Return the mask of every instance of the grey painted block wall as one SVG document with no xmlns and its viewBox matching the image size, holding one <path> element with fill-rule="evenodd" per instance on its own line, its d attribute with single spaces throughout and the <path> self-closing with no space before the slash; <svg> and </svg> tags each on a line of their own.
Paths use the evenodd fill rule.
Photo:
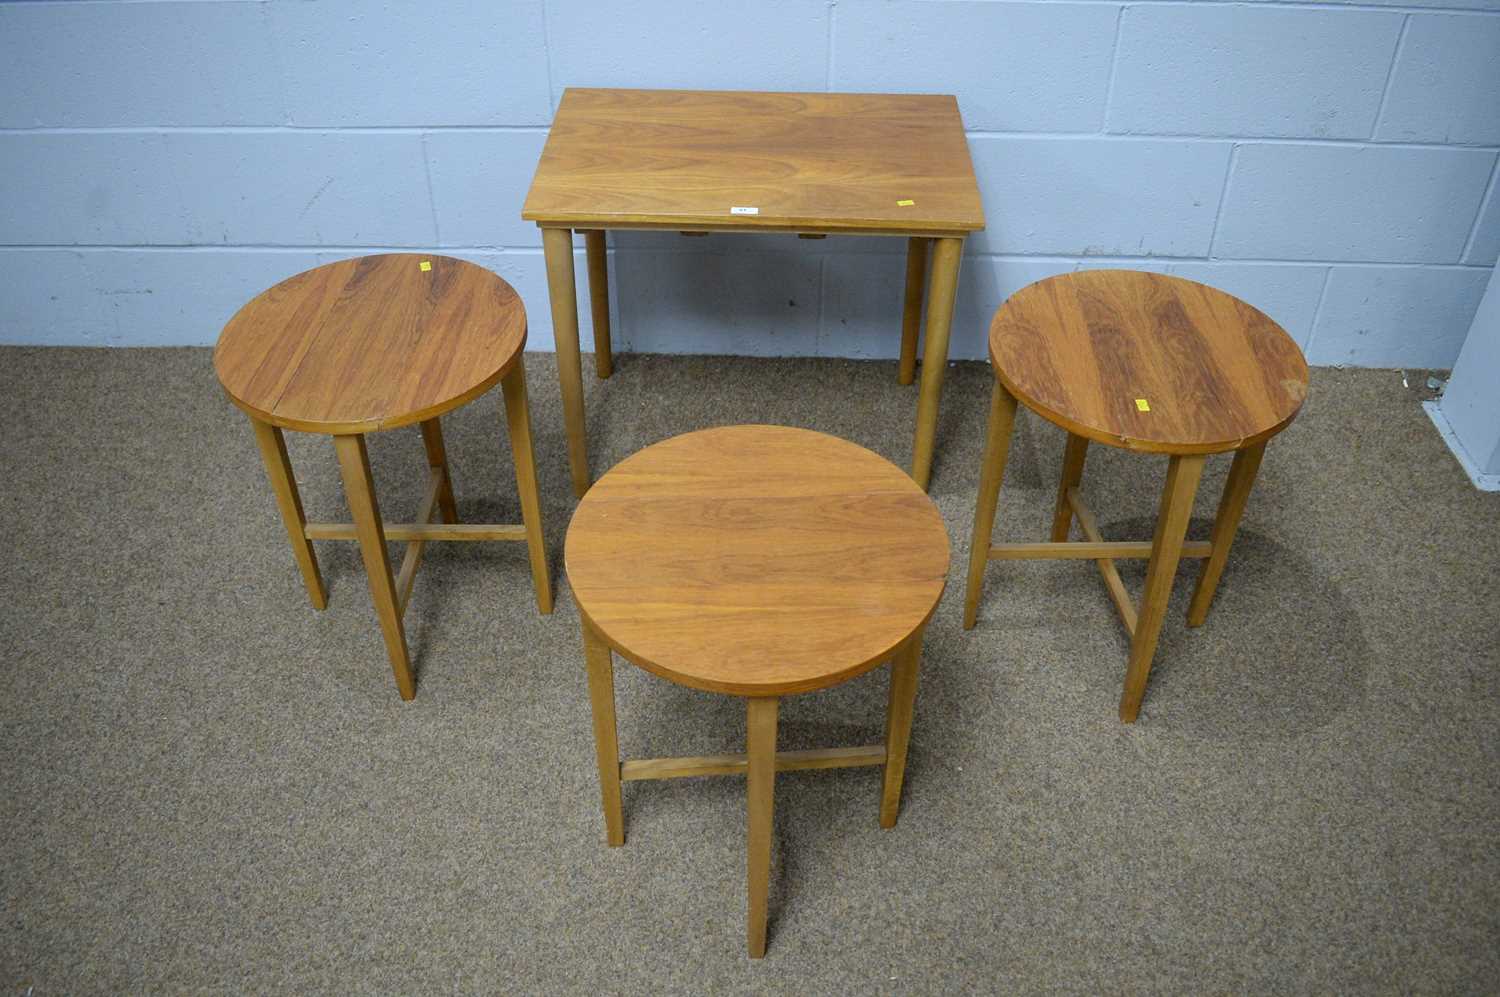
<svg viewBox="0 0 1500 997">
<path fill-rule="evenodd" d="M 1027 282 L 1084 266 L 1133 266 L 1180 274 L 1238 293 L 1280 320 L 1317 363 L 1446 367 L 1457 355 L 1500 249 L 1500 0 L 1332 0 L 1295 3 L 1025 0 L 765 0 L 749 7 L 659 0 L 623 4 L 562 0 L 480 3 L 331 0 L 0 2 L 0 256 L 9 278 L 0 288 L 0 342 L 134 345 L 211 343 L 234 308 L 271 283 L 316 263 L 382 249 L 421 249 L 474 259 L 513 282 L 530 308 L 532 348 L 552 347 L 539 233 L 518 214 L 558 96 L 567 85 L 950 92 L 959 96 L 990 227 L 967 246 L 953 336 L 954 357 L 982 357 L 985 326 L 998 303 Z M 903 244 L 896 240 L 617 234 L 610 237 L 618 342 L 624 350 L 892 357 L 897 349 Z"/>
</svg>

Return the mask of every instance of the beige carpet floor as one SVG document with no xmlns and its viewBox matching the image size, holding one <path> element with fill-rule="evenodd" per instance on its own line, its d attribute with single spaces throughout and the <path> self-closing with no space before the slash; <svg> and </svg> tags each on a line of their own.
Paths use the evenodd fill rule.
<svg viewBox="0 0 1500 997">
<path fill-rule="evenodd" d="M 548 534 L 560 604 L 551 618 L 536 614 L 522 545 L 433 545 L 407 616 L 420 687 L 412 704 L 397 699 L 355 547 L 321 545 L 330 609 L 307 605 L 246 421 L 218 392 L 207 350 L 94 350 L 0 349 L 0 533 L 0 994 L 209 993 L 895 993 L 900 992 L 1479 993 L 1500 978 L 1500 497 L 1475 493 L 1395 372 L 1316 370 L 1305 413 L 1271 446 L 1208 626 L 1184 628 L 1188 575 L 1181 577 L 1139 724 L 1115 719 L 1127 644 L 1092 565 L 1076 562 L 991 565 L 978 629 L 960 629 L 962 590 L 990 375 L 982 364 L 949 370 L 933 493 L 952 533 L 955 569 L 927 642 L 902 822 L 891 832 L 877 828 L 878 770 L 811 771 L 779 778 L 769 956 L 756 964 L 744 957 L 743 784 L 728 778 L 628 785 L 626 847 L 604 848 L 576 616 L 561 570 L 562 539 L 572 508 L 552 358 L 528 358 Z M 806 426 L 848 437 L 906 464 L 916 396 L 887 363 L 625 356 L 611 381 L 587 380 L 594 473 L 650 442 L 697 427 L 752 420 Z M 621 748 L 630 756 L 738 751 L 744 726 L 739 702 L 683 689 L 620 665 Z M 496 393 L 451 416 L 447 428 L 461 512 L 472 520 L 519 517 Z M 864 743 L 879 738 L 887 677 L 883 668 L 844 686 L 786 703 L 782 747 Z M 1026 416 L 1014 448 L 996 536 L 1041 539 L 1062 454 L 1061 432 Z M 1164 462 L 1095 447 L 1083 486 L 1110 537 L 1148 536 Z M 415 429 L 374 436 L 371 454 L 386 510 L 402 517 L 418 503 L 423 458 Z M 337 469 L 327 438 L 291 437 L 309 514 L 344 516 Z M 1211 460 L 1192 530 L 1206 531 L 1228 459 Z"/>
</svg>

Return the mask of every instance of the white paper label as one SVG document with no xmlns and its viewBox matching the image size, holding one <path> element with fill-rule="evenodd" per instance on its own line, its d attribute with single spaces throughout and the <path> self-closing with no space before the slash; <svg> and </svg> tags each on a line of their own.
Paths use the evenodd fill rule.
<svg viewBox="0 0 1500 997">
<path fill-rule="evenodd" d="M 759 207 L 747 206 L 732 206 L 730 210 L 731 214 L 736 215 L 758 215 L 759 211 Z"/>
</svg>

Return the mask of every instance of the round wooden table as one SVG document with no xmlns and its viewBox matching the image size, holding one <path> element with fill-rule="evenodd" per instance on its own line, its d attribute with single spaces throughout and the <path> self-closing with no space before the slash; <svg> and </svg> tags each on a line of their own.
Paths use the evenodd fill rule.
<svg viewBox="0 0 1500 997">
<path fill-rule="evenodd" d="M 415 693 L 402 619 L 426 540 L 523 540 L 528 543 L 536 597 L 542 613 L 551 613 L 552 600 L 547 571 L 522 356 L 527 330 L 525 307 L 512 287 L 489 270 L 457 259 L 414 253 L 360 257 L 321 266 L 284 280 L 244 305 L 224 328 L 213 356 L 216 372 L 230 400 L 249 415 L 291 544 L 314 608 L 324 609 L 327 599 L 311 540 L 358 540 L 400 695 L 409 701 Z M 502 382 L 524 525 L 459 524 L 439 417 L 487 391 Z M 364 433 L 420 423 L 430 471 L 428 495 L 412 524 L 383 524 L 373 485 Z M 327 433 L 333 437 L 354 524 L 307 524 L 281 430 Z M 409 541 L 399 577 L 393 578 L 385 541 Z M 431 523 L 435 507 L 444 522 Z"/>
<path fill-rule="evenodd" d="M 1190 627 L 1203 624 L 1269 439 L 1293 421 L 1307 393 L 1308 369 L 1298 345 L 1267 315 L 1229 294 L 1183 278 L 1126 270 L 1098 270 L 1061 275 L 1024 287 L 1000 307 L 989 330 L 989 350 L 995 378 L 965 597 L 965 628 L 974 627 L 985 566 L 989 560 L 1073 558 L 1095 559 L 1132 640 L 1119 712 L 1122 720 L 1133 723 L 1139 712 L 1179 557 L 1206 557 L 1187 615 Z M 1017 402 L 1069 432 L 1049 543 L 990 545 Z M 1105 542 L 1078 490 L 1090 441 L 1170 457 L 1152 542 Z M 1183 543 L 1206 454 L 1235 452 L 1209 543 Z M 1112 563 L 1117 558 L 1150 558 L 1138 612 Z M 1067 542 L 1075 516 L 1086 540 Z"/>
<path fill-rule="evenodd" d="M 598 480 L 581 501 L 567 533 L 565 567 L 582 619 L 601 788 L 609 845 L 624 844 L 621 780 L 741 773 L 748 777 L 748 946 L 751 957 L 764 955 L 775 771 L 883 764 L 882 827 L 896 823 L 913 710 L 923 631 L 943 591 L 949 562 L 949 542 L 936 507 L 906 473 L 869 450 L 821 433 L 776 426 L 735 426 L 690 433 L 653 445 L 624 460 Z M 685 686 L 747 698 L 747 755 L 619 761 L 616 734 L 611 651 L 648 671 Z M 822 689 L 855 677 L 888 660 L 893 661 L 885 745 L 777 753 L 776 745 L 779 697 Z"/>
</svg>

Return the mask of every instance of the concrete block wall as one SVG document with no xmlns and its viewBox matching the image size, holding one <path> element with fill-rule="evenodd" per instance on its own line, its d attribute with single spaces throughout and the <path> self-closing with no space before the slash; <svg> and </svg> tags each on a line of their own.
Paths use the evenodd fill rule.
<svg viewBox="0 0 1500 997">
<path fill-rule="evenodd" d="M 750 6 L 663 0 L 513 0 L 490 3 L 388 0 L 47 0 L 0 4 L 0 264 L 0 342 L 121 345 L 210 344 L 238 305 L 278 279 L 320 262 L 383 249 L 415 248 L 470 258 L 503 274 L 529 304 L 533 349 L 552 346 L 539 232 L 518 214 L 558 96 L 567 85 L 956 93 L 964 116 L 990 227 L 967 246 L 952 345 L 954 357 L 981 357 L 987 319 L 1008 293 L 1044 276 L 1088 266 L 1142 267 L 1181 274 L 1239 294 L 1279 319 L 1318 364 L 1447 366 L 1455 359 L 1500 250 L 1500 0 L 1291 0 L 1284 2 L 1029 0 L 761 0 Z M 617 342 L 626 350 L 889 357 L 897 351 L 903 246 L 898 240 L 617 233 L 610 240 Z"/>
</svg>

